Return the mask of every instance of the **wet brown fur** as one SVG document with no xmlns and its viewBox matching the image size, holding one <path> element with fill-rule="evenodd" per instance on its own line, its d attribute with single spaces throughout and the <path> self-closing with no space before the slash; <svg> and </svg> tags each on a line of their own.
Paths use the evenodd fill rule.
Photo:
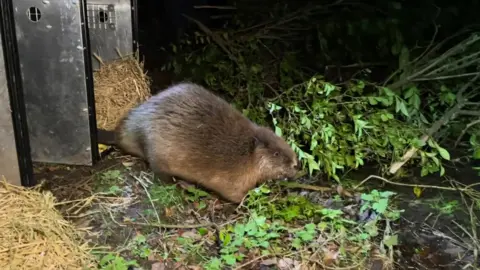
<svg viewBox="0 0 480 270">
<path fill-rule="evenodd" d="M 190 83 L 179 83 L 153 96 L 147 101 L 131 111 L 121 122 L 116 130 L 117 144 L 123 151 L 147 160 L 154 172 L 161 175 L 176 176 L 190 182 L 198 184 L 217 193 L 226 199 L 237 203 L 241 201 L 248 191 L 258 184 L 270 179 L 293 178 L 298 170 L 299 163 L 293 150 L 282 138 L 274 134 L 270 129 L 256 125 L 226 102 L 201 86 Z"/>
</svg>

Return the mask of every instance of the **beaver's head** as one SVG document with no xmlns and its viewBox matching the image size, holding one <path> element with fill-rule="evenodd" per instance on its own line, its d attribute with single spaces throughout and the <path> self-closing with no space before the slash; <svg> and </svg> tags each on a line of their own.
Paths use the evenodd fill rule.
<svg viewBox="0 0 480 270">
<path fill-rule="evenodd" d="M 297 173 L 301 168 L 301 164 L 295 153 L 282 137 L 278 136 L 270 129 L 263 127 L 257 127 L 253 140 L 254 148 L 254 154 L 258 167 L 259 171 L 262 175 L 264 180 L 278 180 L 293 179 Z"/>
</svg>

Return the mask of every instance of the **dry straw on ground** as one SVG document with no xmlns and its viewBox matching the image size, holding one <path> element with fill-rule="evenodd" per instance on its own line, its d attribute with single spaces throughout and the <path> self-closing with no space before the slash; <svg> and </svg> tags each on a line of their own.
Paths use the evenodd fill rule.
<svg viewBox="0 0 480 270">
<path fill-rule="evenodd" d="M 95 269 L 95 260 L 88 245 L 80 240 L 80 234 L 72 224 L 66 221 L 55 208 L 55 197 L 49 192 L 40 192 L 34 189 L 29 189 L 12 185 L 3 180 L 0 184 L 0 269 Z"/>
<path fill-rule="evenodd" d="M 106 130 L 113 130 L 116 126 L 118 121 L 132 108 L 136 106 L 150 97 L 150 79 L 144 71 L 143 64 L 138 59 L 138 55 L 130 55 L 111 62 L 105 63 L 97 56 L 95 56 L 101 64 L 101 68 L 94 72 L 95 103 L 96 109 L 97 127 Z"/>
</svg>

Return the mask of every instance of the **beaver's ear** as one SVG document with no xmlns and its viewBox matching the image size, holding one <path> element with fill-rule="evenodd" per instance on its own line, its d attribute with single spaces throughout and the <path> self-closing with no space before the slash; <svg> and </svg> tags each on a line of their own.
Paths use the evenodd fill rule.
<svg viewBox="0 0 480 270">
<path fill-rule="evenodd" d="M 258 137 L 254 136 L 253 138 L 252 136 L 251 145 L 251 150 L 252 152 L 256 149 L 260 147 L 263 147 L 264 145 L 264 144 Z"/>
</svg>

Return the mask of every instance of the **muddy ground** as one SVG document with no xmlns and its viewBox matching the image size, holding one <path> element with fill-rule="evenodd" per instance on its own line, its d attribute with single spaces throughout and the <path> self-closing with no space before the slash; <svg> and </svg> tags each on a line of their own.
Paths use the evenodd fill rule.
<svg viewBox="0 0 480 270">
<path fill-rule="evenodd" d="M 225 202 L 199 188 L 194 189 L 175 183 L 163 183 L 151 173 L 145 163 L 114 151 L 93 167 L 82 167 L 36 164 L 35 172 L 37 179 L 44 180 L 45 189 L 52 191 L 59 201 L 68 202 L 58 206 L 62 213 L 80 227 L 91 229 L 84 237 L 97 246 L 97 251 L 104 264 L 103 269 L 111 269 L 106 261 L 110 258 L 110 267 L 114 263 L 127 269 L 129 261 L 134 260 L 139 264 L 129 269 L 479 269 L 477 258 L 479 243 L 475 215 L 479 216 L 480 197 L 471 209 L 466 206 L 472 203 L 468 194 L 456 191 L 433 189 L 415 190 L 411 187 L 393 185 L 375 179 L 365 182 L 357 191 L 352 188 L 369 175 L 378 173 L 372 168 L 350 173 L 341 188 L 321 179 L 302 179 L 303 183 L 326 187 L 322 192 L 299 188 L 287 188 L 274 184 L 268 185 L 269 194 L 259 195 L 239 206 Z M 359 194 L 373 191 L 394 191 L 388 208 L 404 210 L 398 219 L 378 223 L 374 226 L 378 233 L 367 240 L 353 238 L 368 231 L 364 225 L 376 217 L 375 211 L 361 211 L 362 201 Z M 465 185 L 478 183 L 479 175 L 467 164 L 451 164 L 447 170 L 448 177 L 432 176 L 420 179 L 417 171 L 409 172 L 408 181 L 451 188 L 457 180 Z M 259 226 L 247 232 L 241 237 L 233 238 L 238 228 L 249 228 L 254 218 Z M 275 231 L 272 220 L 278 220 L 285 230 L 269 239 L 264 237 Z M 390 250 L 386 234 L 399 236 Z M 318 224 L 317 233 L 307 229 L 309 224 Z M 265 215 L 268 228 L 258 222 L 266 222 L 256 215 Z M 236 264 L 230 267 L 224 263 L 236 259 Z M 230 252 L 235 239 L 241 242 Z M 218 257 L 224 261 L 223 266 L 214 268 L 219 265 Z M 341 210 L 340 214 L 334 214 L 333 210 Z M 469 195 L 476 196 L 475 189 Z M 224 230 L 231 227 L 234 232 Z M 262 228 L 267 228 L 262 235 Z"/>
</svg>

